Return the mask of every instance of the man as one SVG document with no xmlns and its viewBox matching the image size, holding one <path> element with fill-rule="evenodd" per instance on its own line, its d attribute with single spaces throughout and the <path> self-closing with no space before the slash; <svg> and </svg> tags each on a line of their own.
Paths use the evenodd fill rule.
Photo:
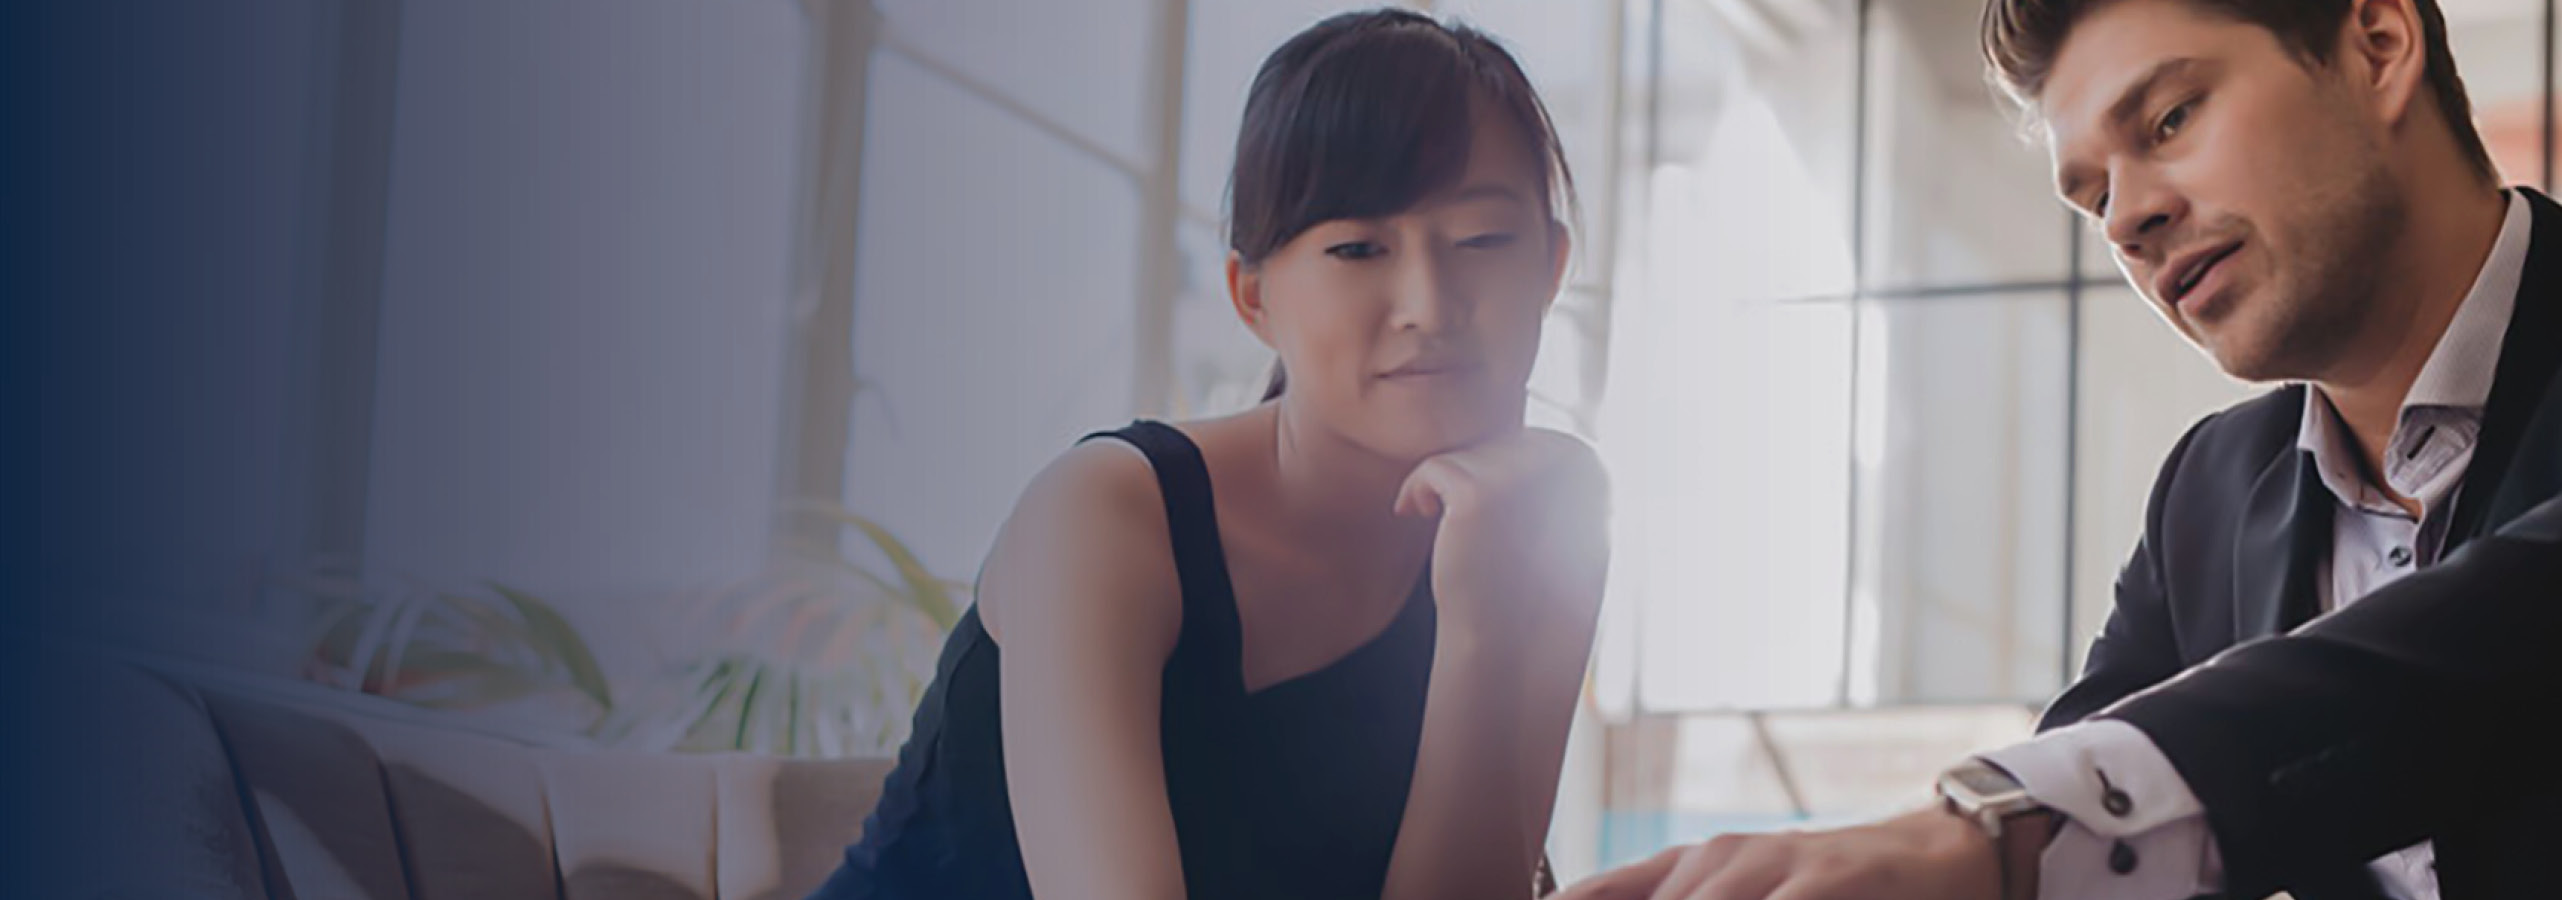
<svg viewBox="0 0 2562 900">
<path fill-rule="evenodd" d="M 2562 676 L 2549 661 L 2562 588 L 2562 386 L 2562 206 L 2528 190 L 2503 190 L 2474 129 L 2434 0 L 1989 0 L 1984 41 L 1993 71 L 2044 132 L 2062 197 L 2099 222 L 2131 282 L 2174 327 L 2237 378 L 2290 384 L 2199 422 L 2171 453 L 2154 488 L 2143 538 L 2118 579 L 2116 605 L 2079 680 L 2048 709 L 2040 738 L 1960 765 L 1940 781 L 1945 803 L 1876 825 L 1830 832 L 1721 838 L 1580 884 L 1569 898 L 2180 897 L 2223 891 L 2254 897 L 2283 889 L 2302 899 L 2562 895 L 2562 874 L 2544 861 L 2562 839 L 2562 785 L 2521 723 L 2562 708 Z M 2217 655 L 2346 609 L 2302 633 Z"/>
</svg>

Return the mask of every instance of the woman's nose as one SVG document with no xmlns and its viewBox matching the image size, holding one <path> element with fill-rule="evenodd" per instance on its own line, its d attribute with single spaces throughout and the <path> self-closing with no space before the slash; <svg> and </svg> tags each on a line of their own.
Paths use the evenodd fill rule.
<svg viewBox="0 0 2562 900">
<path fill-rule="evenodd" d="M 1410 254 L 1400 268 L 1392 290 L 1393 325 L 1400 330 L 1413 330 L 1428 333 L 1443 332 L 1465 324 L 1467 311 L 1464 300 L 1454 289 L 1454 281 L 1445 270 L 1445 264 L 1434 254 Z"/>
</svg>

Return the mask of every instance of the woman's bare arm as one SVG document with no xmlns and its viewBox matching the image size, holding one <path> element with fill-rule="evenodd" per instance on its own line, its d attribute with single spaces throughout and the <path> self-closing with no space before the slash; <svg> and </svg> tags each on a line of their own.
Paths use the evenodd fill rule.
<svg viewBox="0 0 2562 900">
<path fill-rule="evenodd" d="M 1181 600 L 1161 497 L 1148 463 L 1126 445 L 1097 441 L 1071 450 L 1035 480 L 1002 530 L 980 583 L 980 615 L 1003 652 L 1000 682 L 1005 769 L 1015 824 L 1030 885 L 1041 900 L 1181 900 L 1185 895 L 1179 848 L 1165 784 L 1160 717 L 1163 669 L 1180 633 Z"/>
<path fill-rule="evenodd" d="M 1597 619 L 1607 555 L 1602 510 L 1606 481 L 1588 447 L 1566 436 L 1534 429 L 1509 439 L 1435 458 L 1418 468 L 1399 504 L 1403 511 L 1440 515 L 1432 575 L 1440 619 L 1417 766 L 1384 894 L 1386 900 L 1527 897 L 1553 805 L 1567 734 Z"/>
</svg>

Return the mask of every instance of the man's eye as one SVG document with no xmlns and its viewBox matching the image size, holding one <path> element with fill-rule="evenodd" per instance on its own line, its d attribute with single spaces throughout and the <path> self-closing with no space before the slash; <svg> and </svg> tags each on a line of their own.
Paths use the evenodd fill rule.
<svg viewBox="0 0 2562 900">
<path fill-rule="evenodd" d="M 1517 241 L 1517 235 L 1510 233 L 1489 233 L 1471 237 L 1460 241 L 1460 246 L 1472 249 L 1498 249 L 1511 246 Z"/>
<path fill-rule="evenodd" d="M 2190 119 L 2194 108 L 2194 101 L 2180 103 L 2168 111 L 2156 125 L 2154 137 L 2156 142 L 2166 141 L 2176 136 Z"/>
<path fill-rule="evenodd" d="M 1348 261 L 1358 261 L 1370 259 L 1382 255 L 1386 252 L 1385 248 L 1373 242 L 1356 241 L 1337 244 L 1326 248 L 1324 252 L 1331 256 Z"/>
</svg>

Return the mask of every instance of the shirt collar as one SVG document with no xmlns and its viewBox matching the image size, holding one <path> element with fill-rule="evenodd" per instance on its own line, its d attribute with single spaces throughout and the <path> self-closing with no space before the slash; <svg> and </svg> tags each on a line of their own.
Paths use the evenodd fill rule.
<svg viewBox="0 0 2562 900">
<path fill-rule="evenodd" d="M 2492 389 L 2502 343 L 2516 303 L 2532 231 L 2532 208 L 2515 190 L 2510 192 L 2504 224 L 2483 268 L 2411 388 L 2403 406 L 2405 412 L 2414 407 L 2434 405 L 2481 410 Z"/>
<path fill-rule="evenodd" d="M 2508 200 L 2503 224 L 2491 252 L 2403 402 L 2393 443 L 2399 445 L 2409 436 L 2400 434 L 2421 410 L 2455 412 L 2461 420 L 2477 422 L 2494 384 L 2499 354 L 2515 305 L 2532 233 L 2532 208 L 2516 190 L 2506 192 Z M 2312 454 L 2324 482 L 2341 501 L 2359 507 L 2372 491 L 2356 473 L 2361 469 L 2354 446 L 2327 397 L 2315 386 L 2308 385 L 2297 442 L 2298 448 Z"/>
</svg>

